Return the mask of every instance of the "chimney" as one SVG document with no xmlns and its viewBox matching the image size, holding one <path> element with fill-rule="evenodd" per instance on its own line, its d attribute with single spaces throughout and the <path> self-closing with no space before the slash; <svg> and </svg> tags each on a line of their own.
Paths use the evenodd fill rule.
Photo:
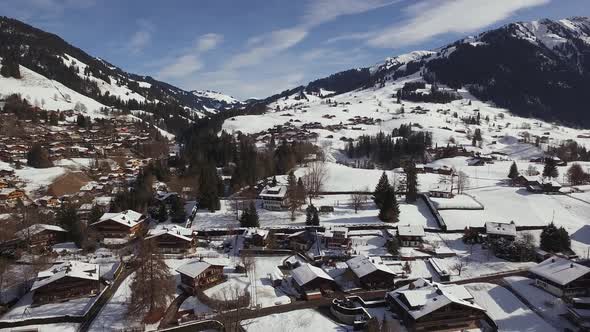
<svg viewBox="0 0 590 332">
<path fill-rule="evenodd" d="M 574 268 L 574 264 L 572 262 L 570 265 L 570 268 Z"/>
</svg>

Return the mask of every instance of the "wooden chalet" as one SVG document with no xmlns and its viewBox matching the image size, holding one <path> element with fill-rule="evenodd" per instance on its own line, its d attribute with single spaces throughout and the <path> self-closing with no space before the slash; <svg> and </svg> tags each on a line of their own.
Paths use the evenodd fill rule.
<svg viewBox="0 0 590 332">
<path fill-rule="evenodd" d="M 486 316 L 485 310 L 473 302 L 474 298 L 464 286 L 451 284 L 441 284 L 428 281 L 424 279 L 419 279 L 386 294 L 386 299 L 392 311 L 396 313 L 408 331 L 460 331 L 480 328 Z"/>
<path fill-rule="evenodd" d="M 56 244 L 64 241 L 67 231 L 61 227 L 55 225 L 41 224 L 36 224 L 23 229 L 16 233 L 17 238 L 30 248 L 34 250 L 44 250 Z"/>
<path fill-rule="evenodd" d="M 514 221 L 509 222 L 511 223 L 491 222 L 485 222 L 485 226 L 487 238 L 490 240 L 502 238 L 512 241 L 516 238 L 517 234 L 517 230 Z"/>
<path fill-rule="evenodd" d="M 422 245 L 425 234 L 424 227 L 420 225 L 399 225 L 397 231 L 397 238 L 401 246 L 406 247 L 419 247 Z"/>
<path fill-rule="evenodd" d="M 357 256 L 345 262 L 354 275 L 356 280 L 364 287 L 369 289 L 376 288 L 388 288 L 394 286 L 394 279 L 396 275 L 389 267 L 384 264 L 380 257 L 375 257 Z"/>
<path fill-rule="evenodd" d="M 269 233 L 269 230 L 267 230 L 256 228 L 249 228 L 245 231 L 244 236 L 244 248 L 259 247 L 264 247 L 266 246 Z"/>
<path fill-rule="evenodd" d="M 13 202 L 17 200 L 17 199 L 21 199 L 21 200 L 26 198 L 25 192 L 22 190 L 14 188 L 3 188 L 5 189 L 0 189 L 0 203 L 5 202 Z"/>
<path fill-rule="evenodd" d="M 206 261 L 196 259 L 178 267 L 176 271 L 180 273 L 182 286 L 194 294 L 197 289 L 205 289 L 225 281 L 227 278 L 223 273 L 224 265 L 212 264 Z"/>
<path fill-rule="evenodd" d="M 348 235 L 348 228 L 344 227 L 333 227 L 335 228 L 325 230 L 323 236 L 326 248 L 331 249 L 336 249 L 349 250 L 352 244 L 349 236 Z"/>
<path fill-rule="evenodd" d="M 100 293 L 100 280 L 99 265 L 75 261 L 69 261 L 54 266 L 47 270 L 39 272 L 36 280 L 31 288 L 33 295 L 33 304 L 42 304 L 54 302 L 60 302 L 70 299 L 89 296 L 94 296 Z"/>
<path fill-rule="evenodd" d="M 90 225 L 91 229 L 98 233 L 104 239 L 112 238 L 117 239 L 123 239 L 129 241 L 144 232 L 144 224 L 147 219 L 146 216 L 132 210 L 127 210 L 119 213 L 106 213 L 96 222 Z"/>
<path fill-rule="evenodd" d="M 321 297 L 321 292 L 327 290 L 331 290 L 335 289 L 335 280 L 327 274 L 323 269 L 314 266 L 308 263 L 304 263 L 291 272 L 293 286 L 308 300 Z"/>
<path fill-rule="evenodd" d="M 154 240 L 162 253 L 172 253 L 174 254 L 187 252 L 194 244 L 193 230 L 180 226 L 175 225 L 171 226 L 167 226 L 159 229 L 151 230 L 145 238 L 145 240 Z"/>
<path fill-rule="evenodd" d="M 547 259 L 535 266 L 529 269 L 529 272 L 535 280 L 535 285 L 558 297 L 567 297 L 590 296 L 590 267 L 585 266 L 564 258 L 554 256 Z"/>
</svg>

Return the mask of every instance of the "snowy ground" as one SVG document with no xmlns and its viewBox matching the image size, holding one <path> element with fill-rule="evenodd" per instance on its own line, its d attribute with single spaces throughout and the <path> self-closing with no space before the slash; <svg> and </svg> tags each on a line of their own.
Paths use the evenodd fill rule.
<svg viewBox="0 0 590 332">
<path fill-rule="evenodd" d="M 248 332 L 271 332 L 279 330 L 283 331 L 296 332 L 319 331 L 352 331 L 352 327 L 334 322 L 333 320 L 312 309 L 304 309 L 278 314 L 274 314 L 258 318 L 242 321 L 241 326 Z"/>
<path fill-rule="evenodd" d="M 127 305 L 131 296 L 130 284 L 133 278 L 134 274 L 130 274 L 121 284 L 112 297 L 102 309 L 90 327 L 90 331 L 94 331 L 98 332 L 113 329 L 122 329 L 129 328 L 135 325 L 138 325 L 139 321 L 136 317 L 129 317 L 127 314 Z"/>
<path fill-rule="evenodd" d="M 475 303 L 485 309 L 487 313 L 495 322 L 498 326 L 500 331 L 529 332 L 537 332 L 541 331 L 545 332 L 556 331 L 553 327 L 546 322 L 523 303 L 513 294 L 510 291 L 503 287 L 487 283 L 473 283 L 465 285 L 475 299 Z"/>
<path fill-rule="evenodd" d="M 69 315 L 70 316 L 82 316 L 91 308 L 93 304 L 98 298 L 99 296 L 78 298 L 62 302 L 51 303 L 38 306 L 32 306 L 32 292 L 29 292 L 22 298 L 18 302 L 11 310 L 2 316 L 1 320 L 11 321 L 34 318 L 57 317 Z"/>
<path fill-rule="evenodd" d="M 575 332 L 576 328 L 572 325 L 570 321 L 562 316 L 567 312 L 567 306 L 561 299 L 535 286 L 533 280 L 525 277 L 514 276 L 512 277 L 507 277 L 503 279 L 507 284 L 508 287 L 521 296 L 527 299 L 532 306 L 534 306 L 536 311 L 542 318 L 555 327 L 561 330 L 568 328 Z"/>
</svg>

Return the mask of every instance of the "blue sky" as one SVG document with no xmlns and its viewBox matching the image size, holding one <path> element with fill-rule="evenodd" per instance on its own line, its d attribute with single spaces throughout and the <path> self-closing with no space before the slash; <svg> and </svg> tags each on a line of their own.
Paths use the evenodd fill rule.
<svg viewBox="0 0 590 332">
<path fill-rule="evenodd" d="M 264 97 L 341 70 L 372 65 L 387 57 L 419 49 L 432 49 L 461 38 L 513 21 L 576 16 L 590 16 L 590 1 L 582 0 L 232 0 L 0 0 L 1 14 L 19 19 L 47 31 L 56 33 L 69 42 L 130 72 L 149 75 L 185 89 L 213 89 L 241 98 Z"/>
</svg>

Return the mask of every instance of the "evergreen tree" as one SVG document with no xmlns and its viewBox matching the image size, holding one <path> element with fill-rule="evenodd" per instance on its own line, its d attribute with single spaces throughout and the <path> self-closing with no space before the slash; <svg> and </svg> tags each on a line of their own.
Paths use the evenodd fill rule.
<svg viewBox="0 0 590 332">
<path fill-rule="evenodd" d="M 400 245 L 399 241 L 395 236 L 394 238 L 387 242 L 387 248 L 389 253 L 394 256 L 398 256 L 399 254 Z"/>
<path fill-rule="evenodd" d="M 571 241 L 568 233 L 563 227 L 557 228 L 553 222 L 552 222 L 544 228 L 541 234 L 540 239 L 540 245 L 541 249 L 551 252 L 559 252 L 570 249 Z"/>
<path fill-rule="evenodd" d="M 313 216 L 315 211 L 317 211 L 316 207 L 312 204 L 310 204 L 306 209 L 306 225 L 310 225 L 309 226 L 313 225 Z"/>
<path fill-rule="evenodd" d="M 167 221 L 168 217 L 168 213 L 165 204 L 160 204 L 160 205 L 157 212 L 157 219 L 159 222 L 163 222 Z"/>
<path fill-rule="evenodd" d="M 4 55 L 1 65 L 0 70 L 0 75 L 1 75 L 5 77 L 11 77 L 19 79 L 21 78 L 19 64 L 15 56 L 11 55 Z"/>
<path fill-rule="evenodd" d="M 93 205 L 93 206 L 88 216 L 88 223 L 89 225 L 99 221 L 103 214 L 102 210 L 97 206 L 99 205 Z"/>
<path fill-rule="evenodd" d="M 295 214 L 298 208 L 303 204 L 300 198 L 300 194 L 298 190 L 298 182 L 295 176 L 293 171 L 290 171 L 288 175 L 288 181 L 286 196 L 288 209 L 291 215 L 291 220 L 295 220 Z"/>
<path fill-rule="evenodd" d="M 63 204 L 57 212 L 56 219 L 57 223 L 61 226 L 68 231 L 67 236 L 68 240 L 73 242 L 81 248 L 86 238 L 85 234 L 85 230 L 80 221 L 77 213 L 77 209 L 73 205 L 69 204 Z"/>
<path fill-rule="evenodd" d="M 256 208 L 255 202 L 251 201 L 249 204 L 248 208 L 244 210 L 240 219 L 240 225 L 243 227 L 259 227 L 259 217 Z"/>
<path fill-rule="evenodd" d="M 373 198 L 374 201 L 376 205 L 380 210 L 385 200 L 385 195 L 388 190 L 390 186 L 388 178 L 385 172 L 383 172 L 381 177 L 374 191 Z"/>
<path fill-rule="evenodd" d="M 398 203 L 396 199 L 396 195 L 393 187 L 389 185 L 386 191 L 383 196 L 384 201 L 381 206 L 379 214 L 379 219 L 385 222 L 395 223 L 399 222 L 399 216 L 400 212 Z"/>
<path fill-rule="evenodd" d="M 315 226 L 319 226 L 320 224 L 319 213 L 317 209 L 313 212 L 312 221 L 312 225 Z"/>
<path fill-rule="evenodd" d="M 551 157 L 547 157 L 549 158 L 545 158 L 545 163 L 543 171 L 543 177 L 550 178 L 554 178 L 558 177 L 558 171 L 557 166 L 555 160 Z"/>
<path fill-rule="evenodd" d="M 514 161 L 511 165 L 508 176 L 511 180 L 515 180 L 518 177 L 519 173 L 518 168 L 515 162 Z"/>
<path fill-rule="evenodd" d="M 277 176 L 273 176 L 271 183 L 271 187 L 276 187 L 278 183 L 276 177 Z"/>
<path fill-rule="evenodd" d="M 174 279 L 170 272 L 170 270 L 158 250 L 157 245 L 154 240 L 145 240 L 139 242 L 139 247 L 134 260 L 138 267 L 130 284 L 131 296 L 127 309 L 129 315 L 135 316 L 152 313 L 158 310 L 165 310 L 167 305 L 168 298 L 174 294 Z"/>
<path fill-rule="evenodd" d="M 249 227 L 250 216 L 249 215 L 249 209 L 244 209 L 240 217 L 240 226 L 243 227 Z"/>
<path fill-rule="evenodd" d="M 27 154 L 27 165 L 36 168 L 46 168 L 53 167 L 53 164 L 49 157 L 48 152 L 43 148 L 42 148 L 40 144 L 34 144 L 31 149 Z"/>
<path fill-rule="evenodd" d="M 184 203 L 182 199 L 180 197 L 176 196 L 173 200 L 171 205 L 170 212 L 170 216 L 172 220 L 172 222 L 181 222 L 185 221 L 186 216 L 186 212 L 184 207 Z"/>
<path fill-rule="evenodd" d="M 405 170 L 406 176 L 406 186 L 407 190 L 406 199 L 407 202 L 415 202 L 417 198 L 418 192 L 418 181 L 416 165 L 413 160 L 406 164 Z"/>
<path fill-rule="evenodd" d="M 305 203 L 306 191 L 306 190 L 301 177 L 298 180 L 296 190 L 296 195 L 298 202 L 300 206 L 304 204 Z"/>
</svg>

